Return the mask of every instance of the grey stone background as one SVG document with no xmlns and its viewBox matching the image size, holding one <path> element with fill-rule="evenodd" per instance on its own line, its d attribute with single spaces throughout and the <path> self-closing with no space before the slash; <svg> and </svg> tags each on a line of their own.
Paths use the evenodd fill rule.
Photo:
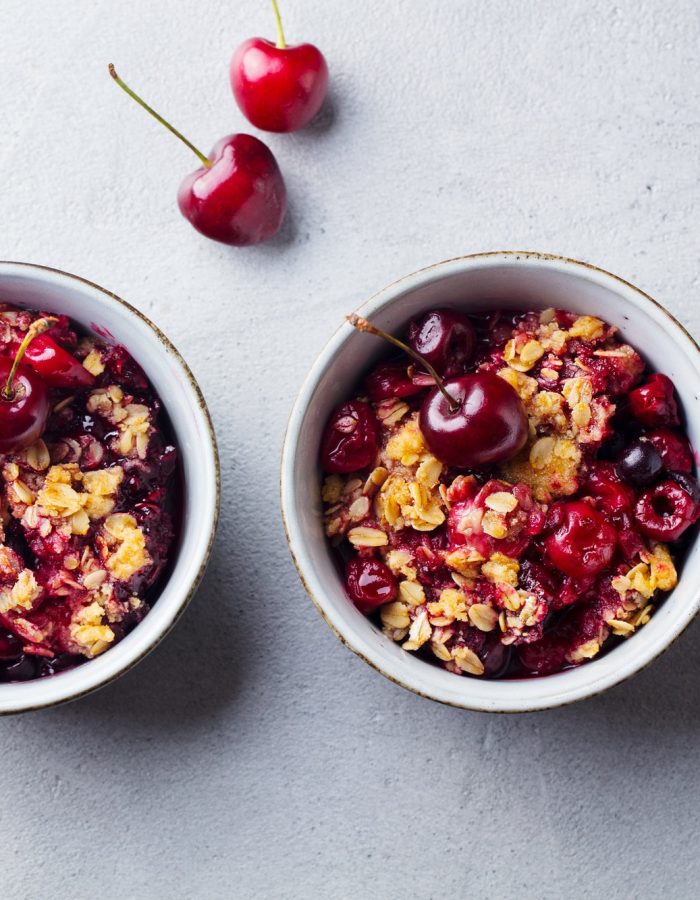
<svg viewBox="0 0 700 900">
<path fill-rule="evenodd" d="M 427 898 L 696 897 L 700 876 L 698 788 L 700 721 L 700 627 L 696 623 L 656 665 L 603 697 L 558 711 L 509 718 L 472 714 L 432 704 L 390 684 L 341 647 L 306 599 L 288 556 L 278 510 L 278 465 L 283 429 L 294 395 L 315 355 L 346 312 L 394 278 L 442 258 L 486 249 L 542 249 L 590 260 L 640 284 L 700 335 L 698 240 L 700 221 L 700 14 L 697 2 L 457 0 L 354 1 L 281 0 L 289 41 L 312 40 L 326 52 L 333 80 L 330 103 L 318 122 L 302 134 L 265 137 L 286 173 L 292 212 L 280 238 L 242 252 L 207 242 L 188 227 L 175 208 L 176 186 L 197 161 L 116 89 L 105 72 L 108 61 L 206 151 L 221 135 L 248 127 L 230 96 L 226 65 L 237 42 L 253 34 L 274 35 L 272 16 L 265 0 L 119 0 L 2 0 L 0 7 L 0 257 L 45 263 L 84 275 L 131 300 L 164 329 L 188 359 L 207 397 L 218 431 L 223 468 L 223 514 L 216 549 L 205 583 L 184 619 L 161 647 L 121 681 L 73 705 L 0 721 L 0 896 L 7 898 Z"/>
</svg>

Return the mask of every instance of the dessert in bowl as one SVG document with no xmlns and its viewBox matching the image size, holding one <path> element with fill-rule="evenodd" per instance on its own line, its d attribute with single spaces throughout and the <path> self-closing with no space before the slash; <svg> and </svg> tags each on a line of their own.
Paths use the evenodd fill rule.
<svg viewBox="0 0 700 900">
<path fill-rule="evenodd" d="M 2 540 L 0 547 L 0 712 L 13 712 L 74 698 L 116 677 L 145 655 L 169 629 L 193 594 L 208 559 L 218 512 L 218 466 L 215 443 L 205 403 L 187 367 L 169 342 L 149 321 L 123 301 L 80 278 L 36 266 L 0 263 L 0 377 Z"/>
<path fill-rule="evenodd" d="M 283 464 L 283 506 L 292 550 L 307 588 L 332 626 L 350 646 L 395 681 L 436 699 L 481 710 L 538 709 L 587 696 L 626 677 L 660 652 L 696 613 L 698 601 L 687 573 L 695 561 L 694 524 L 700 513 L 691 444 L 698 442 L 694 421 L 682 425 L 679 410 L 689 411 L 699 361 L 696 346 L 664 310 L 630 285 L 584 264 L 536 254 L 490 254 L 443 263 L 396 283 L 360 309 L 365 319 L 423 351 L 422 364 L 344 326 L 310 375 L 291 418 Z M 321 466 L 308 465 L 314 441 Z"/>
</svg>

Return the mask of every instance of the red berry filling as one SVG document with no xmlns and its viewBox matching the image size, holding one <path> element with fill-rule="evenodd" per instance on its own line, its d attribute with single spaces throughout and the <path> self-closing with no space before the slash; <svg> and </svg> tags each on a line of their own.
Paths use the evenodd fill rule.
<svg viewBox="0 0 700 900">
<path fill-rule="evenodd" d="M 406 650 L 458 674 L 490 678 L 546 675 L 587 662 L 644 626 L 677 579 L 674 562 L 684 547 L 677 542 L 700 517 L 700 488 L 693 474 L 693 452 L 680 426 L 679 405 L 669 378 L 653 373 L 646 377 L 643 359 L 600 319 L 559 311 L 471 315 L 436 309 L 409 326 L 407 355 L 378 364 L 365 381 L 365 393 L 345 403 L 330 417 L 321 446 L 326 533 L 346 560 L 346 590 L 351 601 Z M 350 319 L 361 330 L 373 330 L 370 322 Z M 411 353 L 424 355 L 422 365 Z"/>
<path fill-rule="evenodd" d="M 170 558 L 175 538 L 179 481 L 176 450 L 169 438 L 169 429 L 159 400 L 143 373 L 124 348 L 111 346 L 93 337 L 81 336 L 63 315 L 50 330 L 31 341 L 25 362 L 47 386 L 50 412 L 40 433 L 24 448 L 6 448 L 0 460 L 2 504 L 7 513 L 0 527 L 0 681 L 24 680 L 56 673 L 108 650 L 144 617 Z M 0 309 L 0 363 L 13 356 L 38 314 L 4 305 Z"/>
</svg>

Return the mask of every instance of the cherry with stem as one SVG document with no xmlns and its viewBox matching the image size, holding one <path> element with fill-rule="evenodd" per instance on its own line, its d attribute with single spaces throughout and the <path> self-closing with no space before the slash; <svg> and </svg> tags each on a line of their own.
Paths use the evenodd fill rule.
<svg viewBox="0 0 700 900">
<path fill-rule="evenodd" d="M 212 239 L 232 246 L 247 246 L 266 240 L 279 230 L 286 212 L 286 190 L 280 169 L 272 153 L 264 143 L 249 134 L 233 134 L 221 139 L 207 156 L 124 82 L 110 62 L 108 69 L 110 76 L 123 91 L 194 153 L 202 166 L 184 179 L 178 192 L 178 205 L 182 214 L 199 232 Z"/>
</svg>

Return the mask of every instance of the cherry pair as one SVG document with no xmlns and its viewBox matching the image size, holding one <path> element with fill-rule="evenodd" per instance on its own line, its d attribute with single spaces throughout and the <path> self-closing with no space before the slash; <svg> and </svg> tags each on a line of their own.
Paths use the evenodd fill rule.
<svg viewBox="0 0 700 900">
<path fill-rule="evenodd" d="M 270 149 L 256 137 L 241 132 L 220 139 L 207 157 L 126 85 L 110 63 L 108 72 L 120 87 L 195 153 L 203 165 L 184 179 L 178 192 L 178 205 L 183 216 L 201 233 L 211 239 L 233 246 L 253 245 L 273 236 L 280 228 L 286 212 L 286 188 L 279 166 Z M 276 44 L 262 38 L 252 38 L 240 45 L 233 55 L 230 68 L 230 82 L 237 103 L 251 123 L 261 129 L 274 132 L 290 132 L 305 127 L 320 109 L 326 94 L 328 71 L 324 55 L 312 44 L 287 45 L 276 0 L 272 0 L 278 35 Z"/>
<path fill-rule="evenodd" d="M 93 383 L 94 377 L 79 361 L 44 332 L 57 324 L 58 319 L 49 316 L 35 321 L 29 328 L 13 359 L 0 356 L 0 382 L 5 383 L 0 392 L 0 453 L 18 452 L 36 442 L 43 432 L 50 412 L 49 387 L 81 389 Z"/>
</svg>

